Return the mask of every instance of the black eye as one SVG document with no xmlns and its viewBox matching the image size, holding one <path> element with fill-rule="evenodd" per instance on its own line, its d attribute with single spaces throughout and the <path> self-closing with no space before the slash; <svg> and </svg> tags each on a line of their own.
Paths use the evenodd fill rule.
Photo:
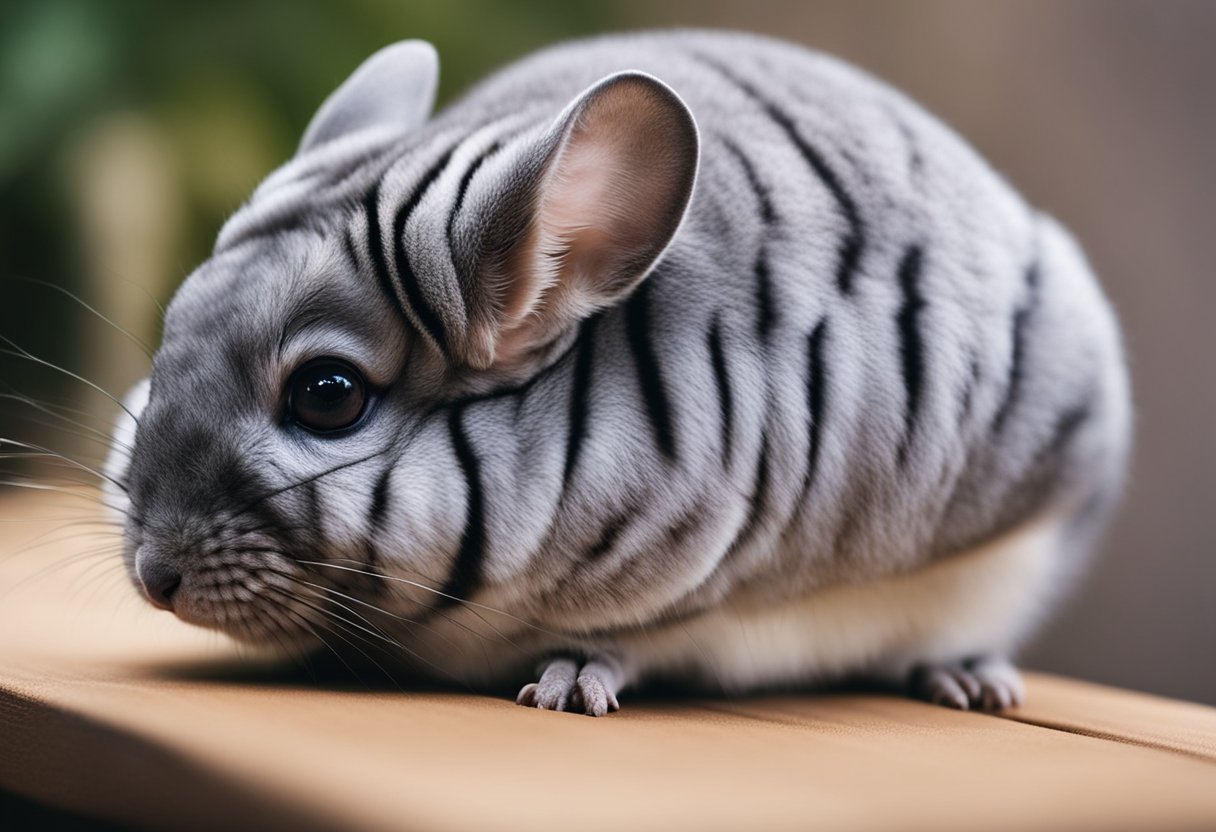
<svg viewBox="0 0 1216 832">
<path fill-rule="evenodd" d="M 305 364 L 295 371 L 288 385 L 287 412 L 290 419 L 308 429 L 319 432 L 333 431 L 348 427 L 356 422 L 362 414 L 366 401 L 365 385 L 360 372 L 346 362 L 332 358 L 319 358 Z"/>
</svg>

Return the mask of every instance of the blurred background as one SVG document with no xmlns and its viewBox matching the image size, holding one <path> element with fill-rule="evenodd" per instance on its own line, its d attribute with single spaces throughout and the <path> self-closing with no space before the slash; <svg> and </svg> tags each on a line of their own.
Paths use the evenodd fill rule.
<svg viewBox="0 0 1216 832">
<path fill-rule="evenodd" d="M 158 340 L 159 306 L 208 250 L 222 221 L 269 170 L 289 157 L 314 107 L 371 51 L 396 39 L 421 36 L 437 45 L 442 61 L 441 104 L 492 68 L 537 47 L 567 37 L 617 29 L 685 25 L 743 28 L 776 35 L 839 55 L 905 90 L 965 136 L 1035 204 L 1060 218 L 1082 241 L 1123 318 L 1138 404 L 1138 443 L 1127 499 L 1089 580 L 1026 655 L 1031 667 L 1216 704 L 1216 375 L 1210 362 L 1216 354 L 1216 288 L 1209 253 L 1216 228 L 1216 50 L 1216 3 L 1175 1 L 972 2 L 968 0 L 807 2 L 479 0 L 349 0 L 342 2 L 212 0 L 206 4 L 149 0 L 5 0 L 0 8 L 0 337 L 0 435 L 53 446 L 96 461 L 100 444 L 50 428 L 45 417 L 10 396 L 27 395 L 62 408 L 83 408 L 82 422 L 105 429 L 114 406 L 62 372 L 11 354 L 15 345 L 119 393 L 143 374 L 147 360 L 138 346 L 56 288 L 66 289 L 148 345 Z"/>
</svg>

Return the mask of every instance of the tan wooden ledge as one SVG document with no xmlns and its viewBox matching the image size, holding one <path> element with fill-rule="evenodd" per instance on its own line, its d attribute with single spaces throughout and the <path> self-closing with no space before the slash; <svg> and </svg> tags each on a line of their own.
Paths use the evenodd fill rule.
<svg viewBox="0 0 1216 832">
<path fill-rule="evenodd" d="M 625 700 L 622 712 L 600 719 L 522 709 L 504 699 L 460 693 L 347 688 L 216 674 L 235 654 L 223 640 L 144 607 L 120 573 L 118 557 L 67 560 L 100 544 L 96 534 L 64 527 L 64 516 L 88 511 L 56 500 L 6 497 L 1 506 L 0 536 L 0 788 L 66 811 L 152 829 L 516 830 L 718 829 L 931 830 L 1216 830 L 1216 709 L 1037 674 L 1028 676 L 1028 705 L 1002 718 L 947 710 L 880 694 L 789 695 L 717 700 Z M 29 540 L 50 530 L 49 543 L 24 552 Z"/>
</svg>

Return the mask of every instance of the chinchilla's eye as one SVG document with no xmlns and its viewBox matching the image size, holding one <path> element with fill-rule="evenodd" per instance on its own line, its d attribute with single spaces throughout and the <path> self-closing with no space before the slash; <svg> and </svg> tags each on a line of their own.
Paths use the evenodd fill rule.
<svg viewBox="0 0 1216 832">
<path fill-rule="evenodd" d="M 287 413 L 290 420 L 310 430 L 317 432 L 337 431 L 353 425 L 363 413 L 366 401 L 365 383 L 360 372 L 348 363 L 339 359 L 326 357 L 312 360 L 297 369 L 288 383 L 287 400 Z"/>
</svg>

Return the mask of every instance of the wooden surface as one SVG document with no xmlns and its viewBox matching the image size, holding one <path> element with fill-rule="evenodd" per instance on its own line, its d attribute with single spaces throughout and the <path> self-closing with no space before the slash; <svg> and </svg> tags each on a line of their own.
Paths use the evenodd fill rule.
<svg viewBox="0 0 1216 832">
<path fill-rule="evenodd" d="M 0 787 L 58 808 L 146 828 L 214 828 L 390 830 L 807 829 L 1001 830 L 1006 829 L 1216 829 L 1216 713 L 1214 709 L 1040 675 L 1028 677 L 1029 705 L 1003 718 L 947 710 L 878 694 L 789 695 L 713 700 L 624 698 L 622 712 L 600 719 L 532 711 L 498 697 L 319 682 L 260 673 L 221 639 L 144 607 L 123 577 L 116 552 L 84 554 L 107 543 L 91 526 L 68 526 L 67 515 L 86 516 L 87 507 L 9 497 L 0 508 Z"/>
</svg>

